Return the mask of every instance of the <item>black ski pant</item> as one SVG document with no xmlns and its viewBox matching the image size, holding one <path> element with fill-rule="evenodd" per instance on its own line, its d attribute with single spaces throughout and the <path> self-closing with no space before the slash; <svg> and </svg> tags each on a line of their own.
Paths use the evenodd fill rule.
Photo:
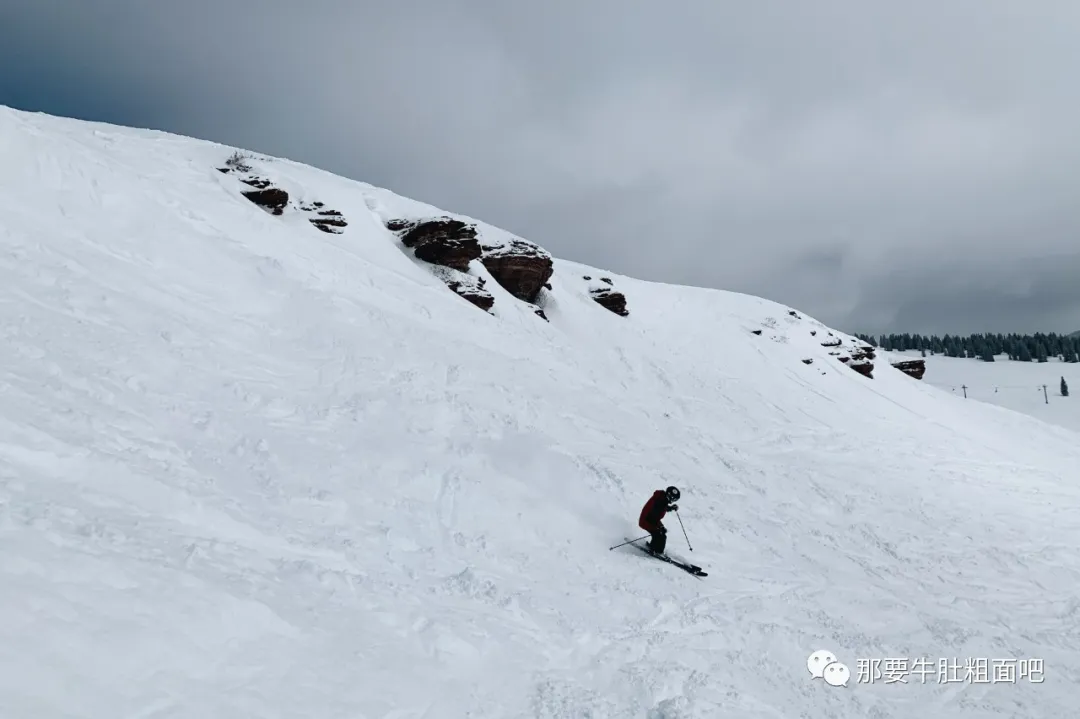
<svg viewBox="0 0 1080 719">
<path fill-rule="evenodd" d="M 666 546 L 666 530 L 662 525 L 656 530 L 651 533 L 651 540 L 648 545 L 649 549 L 654 552 L 660 554 L 664 553 Z"/>
</svg>

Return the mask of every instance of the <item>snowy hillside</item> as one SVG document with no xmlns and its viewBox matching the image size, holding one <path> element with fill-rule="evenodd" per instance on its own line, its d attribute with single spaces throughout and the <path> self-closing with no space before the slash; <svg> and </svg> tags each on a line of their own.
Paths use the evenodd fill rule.
<svg viewBox="0 0 1080 719">
<path fill-rule="evenodd" d="M 861 355 L 856 342 L 783 305 L 744 295 L 650 283 L 560 260 L 520 238 L 376 188 L 280 159 L 234 156 L 234 149 L 174 136 L 0 110 L 0 393 L 0 716 L 7 718 L 581 719 L 1070 717 L 1080 685 L 1080 495 L 1078 434 L 957 397 Z M 694 551 L 669 515 L 669 547 L 710 571 L 702 580 L 616 543 L 639 536 L 636 517 L 651 491 L 671 484 L 681 487 L 680 513 Z M 859 682 L 859 660 L 931 661 L 930 674 Z M 848 687 L 831 687 L 807 671 L 809 653 L 831 650 L 852 672 Z M 988 663 L 990 675 L 964 680 L 964 660 Z M 939 678 L 938 659 L 962 665 Z"/>
<path fill-rule="evenodd" d="M 1062 362 L 1059 358 L 1050 358 L 1046 363 L 1010 361 L 1007 355 L 996 356 L 994 362 L 985 362 L 979 359 L 929 355 L 925 359 L 926 370 L 923 381 L 950 393 L 1027 414 L 1043 421 L 1080 432 L 1080 400 L 1075 396 L 1074 389 L 1080 390 L 1080 364 Z M 883 359 L 900 362 L 923 358 L 915 351 L 885 353 Z M 1065 378 L 1069 396 L 1061 396 L 1061 378 Z"/>
</svg>

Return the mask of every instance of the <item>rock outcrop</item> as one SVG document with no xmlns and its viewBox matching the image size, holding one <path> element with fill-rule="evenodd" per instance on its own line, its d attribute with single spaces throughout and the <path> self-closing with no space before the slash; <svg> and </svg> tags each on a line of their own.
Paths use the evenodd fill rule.
<svg viewBox="0 0 1080 719">
<path fill-rule="evenodd" d="M 921 359 L 915 360 L 895 361 L 891 363 L 893 367 L 918 380 L 922 379 L 926 370 L 925 360 Z"/>
<path fill-rule="evenodd" d="M 391 220 L 385 225 L 392 231 L 398 234 L 403 245 L 412 249 L 417 258 L 430 263 L 447 267 L 463 272 L 467 271 L 472 260 L 481 258 L 482 253 L 475 226 L 450 217 L 442 217 L 423 221 Z"/>
<path fill-rule="evenodd" d="M 626 296 L 614 288 L 612 279 L 605 277 L 601 277 L 596 280 L 589 276 L 582 277 L 590 283 L 589 294 L 593 300 L 613 313 L 623 317 L 628 316 L 629 312 L 626 306 Z"/>
<path fill-rule="evenodd" d="M 243 196 L 255 204 L 263 208 L 274 215 L 282 215 L 285 207 L 288 204 L 289 196 L 287 192 L 278 188 L 267 187 L 269 188 L 242 192 Z"/>
<path fill-rule="evenodd" d="M 317 213 L 319 217 L 310 219 L 311 224 L 323 232 L 330 233 L 340 234 L 340 229 L 335 229 L 347 227 L 347 223 L 340 212 L 335 210 L 322 210 Z"/>
<path fill-rule="evenodd" d="M 628 316 L 629 312 L 626 308 L 626 298 L 622 293 L 613 291 L 606 292 L 602 291 L 591 292 L 594 301 L 614 313 L 620 316 Z"/>
<path fill-rule="evenodd" d="M 432 270 L 451 290 L 485 312 L 489 312 L 494 305 L 494 297 L 485 287 L 486 279 L 468 273 L 472 261 L 481 257 L 481 251 L 476 226 L 448 216 L 422 220 L 392 219 L 386 222 L 386 227 L 397 235 L 405 247 L 412 249 L 415 257 L 434 266 Z M 312 220 L 313 224 L 335 216 L 322 211 L 319 218 Z"/>
<path fill-rule="evenodd" d="M 522 301 L 535 304 L 543 288 L 553 274 L 553 259 L 548 253 L 535 244 L 516 238 L 499 242 L 491 242 L 481 241 L 481 261 L 497 282 L 511 294 Z"/>
<path fill-rule="evenodd" d="M 494 306 L 494 298 L 485 287 L 486 279 L 466 274 L 450 268 L 442 267 L 437 267 L 435 271 L 436 275 L 445 282 L 448 288 L 477 307 L 487 312 Z"/>
<path fill-rule="evenodd" d="M 231 174 L 244 184 L 255 189 L 241 192 L 244 197 L 274 215 L 281 216 L 291 200 L 287 191 L 273 186 L 270 180 L 256 174 L 250 162 L 251 157 L 236 153 L 225 161 L 224 167 L 217 167 L 218 171 L 224 174 Z M 299 209 L 308 213 L 316 213 L 317 217 L 309 219 L 312 225 L 323 232 L 340 235 L 348 223 L 340 211 L 329 209 L 323 209 L 324 203 L 316 201 L 309 203 L 301 203 Z"/>
<path fill-rule="evenodd" d="M 223 174 L 238 173 L 240 182 L 256 189 L 251 191 L 244 191 L 242 195 L 255 204 L 275 215 L 282 215 L 289 201 L 289 196 L 287 192 L 281 189 L 272 187 L 270 180 L 254 175 L 254 170 L 248 161 L 252 158 L 237 151 L 225 161 L 224 166 L 216 169 Z"/>
<path fill-rule="evenodd" d="M 874 365 L 872 360 L 877 356 L 873 347 L 858 340 L 851 339 L 853 346 L 841 349 L 844 344 L 843 340 L 829 331 L 828 334 L 832 339 L 821 342 L 822 346 L 832 349 L 829 354 L 835 357 L 842 363 L 859 373 L 873 380 Z"/>
<path fill-rule="evenodd" d="M 868 360 L 873 360 L 876 356 L 874 348 L 868 345 L 864 345 L 856 348 L 852 353 L 852 360 L 857 361 L 865 359 Z"/>
<path fill-rule="evenodd" d="M 867 345 L 860 345 L 853 350 L 848 365 L 854 370 L 872 379 L 873 375 L 874 365 L 872 361 L 876 356 L 873 346 Z"/>
<path fill-rule="evenodd" d="M 305 203 L 300 205 L 301 210 L 308 213 L 314 213 L 317 217 L 309 218 L 309 222 L 318 229 L 324 232 L 332 234 L 342 234 L 342 228 L 346 227 L 348 223 L 342 213 L 336 210 L 330 209 L 323 209 L 326 205 L 320 201 L 314 201 L 310 203 Z"/>
<path fill-rule="evenodd" d="M 871 379 L 873 379 L 874 364 L 866 359 L 857 360 L 853 358 L 848 358 L 850 361 L 845 362 L 850 368 L 863 375 Z"/>
</svg>

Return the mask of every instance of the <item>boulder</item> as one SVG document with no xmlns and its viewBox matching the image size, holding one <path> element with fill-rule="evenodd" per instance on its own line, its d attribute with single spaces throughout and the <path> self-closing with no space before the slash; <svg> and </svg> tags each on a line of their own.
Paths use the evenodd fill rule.
<svg viewBox="0 0 1080 719">
<path fill-rule="evenodd" d="M 483 280 L 481 279 L 479 284 L 475 284 L 452 281 L 448 282 L 447 286 L 453 291 L 482 310 L 487 311 L 491 309 L 494 303 L 494 298 L 482 285 Z"/>
<path fill-rule="evenodd" d="M 547 252 L 532 243 L 516 238 L 496 243 L 486 243 L 482 245 L 481 261 L 497 282 L 511 294 L 524 302 L 535 303 L 539 297 L 541 291 L 553 274 L 553 259 Z"/>
<path fill-rule="evenodd" d="M 922 379 L 926 371 L 925 360 L 921 359 L 915 360 L 908 360 L 892 362 L 892 366 L 910 376 L 918 380 Z"/>
<path fill-rule="evenodd" d="M 853 352 L 852 355 L 852 360 L 863 360 L 861 359 L 873 360 L 876 356 L 874 348 L 868 345 L 858 346 Z"/>
<path fill-rule="evenodd" d="M 391 220 L 386 223 L 387 228 L 398 233 L 404 246 L 414 249 L 414 254 L 418 259 L 464 272 L 468 270 L 470 261 L 481 258 L 482 253 L 475 226 L 449 217 L 414 222 L 405 220 Z"/>
<path fill-rule="evenodd" d="M 868 360 L 864 359 L 860 360 L 856 360 L 852 359 L 848 364 L 850 368 L 869 378 L 873 379 L 874 364 Z"/>
<path fill-rule="evenodd" d="M 318 211 L 318 217 L 310 219 L 310 222 L 321 231 L 329 233 L 340 234 L 340 231 L 334 228 L 342 228 L 347 226 L 347 222 L 339 211 L 333 210 Z"/>
<path fill-rule="evenodd" d="M 583 275 L 583 279 L 589 282 L 588 289 L 590 295 L 593 300 L 613 313 L 624 317 L 629 315 L 626 305 L 627 301 L 625 295 L 615 289 L 613 280 L 608 277 L 600 277 L 595 279 L 587 275 Z"/>
<path fill-rule="evenodd" d="M 494 305 L 494 298 L 486 288 L 484 279 L 449 268 L 440 266 L 433 268 L 433 272 L 454 292 L 477 307 L 488 312 Z"/>
<path fill-rule="evenodd" d="M 612 290 L 605 290 L 597 289 L 589 291 L 593 300 L 610 311 L 620 316 L 628 316 L 629 312 L 626 308 L 626 298 L 622 293 Z"/>
<path fill-rule="evenodd" d="M 289 196 L 287 192 L 278 188 L 269 188 L 250 191 L 246 191 L 241 194 L 255 204 L 267 210 L 275 215 L 281 215 L 285 206 L 288 204 Z"/>
</svg>

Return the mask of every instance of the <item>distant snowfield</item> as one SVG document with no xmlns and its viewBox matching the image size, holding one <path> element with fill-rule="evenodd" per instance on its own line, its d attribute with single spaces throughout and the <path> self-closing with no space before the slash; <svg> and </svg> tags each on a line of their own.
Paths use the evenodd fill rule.
<svg viewBox="0 0 1080 719">
<path fill-rule="evenodd" d="M 1010 361 L 1007 355 L 997 356 L 993 363 L 967 358 L 955 358 L 930 354 L 926 357 L 927 371 L 922 381 L 958 396 L 976 400 L 1033 416 L 1043 421 L 1080 432 L 1080 400 L 1076 395 L 1076 389 L 1080 387 L 1080 365 L 1062 362 L 1054 357 L 1045 363 Z M 886 353 L 897 360 L 922 357 L 918 351 Z M 1060 395 L 1060 384 L 1063 376 L 1071 393 L 1067 398 Z"/>
<path fill-rule="evenodd" d="M 819 717 L 1068 717 L 1080 692 L 1080 445 L 1074 432 L 956 396 L 891 369 L 880 359 L 872 381 L 843 366 L 819 344 L 827 328 L 771 302 L 738 294 L 654 284 L 606 273 L 627 296 L 630 317 L 620 318 L 590 300 L 583 277 L 600 271 L 558 260 L 541 319 L 494 285 L 495 317 L 450 292 L 382 226 L 389 215 L 424 216 L 435 208 L 285 160 L 258 160 L 259 169 L 300 201 L 323 201 L 350 222 L 342 235 L 322 234 L 293 208 L 276 217 L 245 201 L 236 180 L 215 170 L 233 150 L 192 139 L 0 110 L 0 717 L 403 719 Z M 702 580 L 615 544 L 638 534 L 635 518 L 651 490 L 676 483 L 691 552 L 674 517 L 668 521 L 671 549 L 707 568 Z M 899 683 L 859 682 L 859 659 L 929 659 L 935 671 Z M 1013 660 L 1014 681 L 970 681 L 936 674 L 937 661 Z M 811 679 L 805 660 L 817 649 L 829 649 L 852 669 L 845 689 Z"/>
</svg>

